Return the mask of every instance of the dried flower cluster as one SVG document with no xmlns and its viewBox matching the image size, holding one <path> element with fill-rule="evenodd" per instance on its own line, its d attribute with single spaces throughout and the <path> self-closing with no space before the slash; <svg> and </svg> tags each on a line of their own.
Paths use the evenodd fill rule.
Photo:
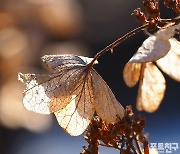
<svg viewBox="0 0 180 154">
<path fill-rule="evenodd" d="M 94 117 L 94 118 L 91 122 L 89 128 L 87 129 L 85 139 L 88 143 L 88 147 L 83 146 L 83 150 L 82 154 L 98 154 L 98 147 L 101 146 L 112 147 L 118 150 L 123 154 L 132 154 L 130 153 L 141 154 L 144 150 L 146 154 L 148 154 L 148 143 L 147 138 L 144 134 L 143 136 L 145 125 L 145 120 L 144 118 L 140 116 L 136 116 L 133 112 L 131 107 L 130 106 L 126 107 L 125 112 L 123 119 L 119 120 L 119 122 L 115 124 L 107 124 L 98 117 Z M 143 147 L 143 149 L 140 148 Z"/>
<path fill-rule="evenodd" d="M 145 12 L 144 14 L 140 9 L 135 9 L 134 14 L 138 21 L 144 24 L 148 24 L 147 30 L 154 30 L 154 28 L 160 28 L 155 34 L 151 34 L 151 36 L 146 39 L 138 50 L 128 62 L 124 68 L 123 76 L 125 82 L 128 87 L 134 87 L 139 80 L 139 86 L 137 99 L 136 104 L 138 110 L 144 110 L 147 112 L 153 112 L 157 110 L 164 96 L 166 85 L 165 79 L 163 75 L 159 70 L 158 67 L 172 78 L 179 82 L 180 82 L 180 57 L 179 59 L 180 51 L 180 42 L 174 38 L 175 35 L 179 35 L 180 25 L 180 21 L 179 17 L 174 19 L 161 19 L 160 14 L 160 10 L 158 6 L 158 2 L 155 0 L 144 0 L 143 5 Z M 169 8 L 173 8 L 179 16 L 180 5 L 180 1 L 172 0 L 165 0 L 164 5 Z M 159 25 L 166 24 L 164 23 L 169 23 L 161 27 L 161 29 Z M 152 62 L 156 62 L 157 66 Z M 171 21 L 170 24 L 168 21 Z"/>
<path fill-rule="evenodd" d="M 164 0 L 164 5 L 169 8 L 173 9 L 177 14 L 180 14 L 180 1 L 178 0 Z"/>
<path fill-rule="evenodd" d="M 174 21 L 177 25 L 179 22 L 179 20 L 169 19 L 163 19 L 160 17 L 160 13 L 159 2 L 156 0 L 143 0 L 143 7 L 145 11 L 144 13 L 140 8 L 136 9 L 135 9 L 133 14 L 140 23 L 144 24 L 148 24 L 148 30 L 153 30 L 157 28 L 157 27 L 163 23 L 167 23 L 171 20 L 175 20 Z M 180 1 L 178 0 L 164 0 L 164 5 L 168 8 L 170 8 L 173 9 L 179 16 L 180 12 Z"/>
<path fill-rule="evenodd" d="M 129 61 L 124 68 L 123 76 L 125 82 L 128 87 L 134 87 L 139 80 L 139 86 L 137 100 L 136 105 L 137 103 L 137 109 L 141 111 L 141 110 L 145 110 L 147 112 L 153 112 L 157 110 L 164 96 L 166 85 L 165 79 L 163 75 L 158 68 L 158 67 L 176 81 L 180 82 L 180 57 L 179 59 L 180 51 L 180 42 L 174 38 L 171 38 L 175 35 L 175 30 L 180 28 L 180 24 L 164 29 L 160 30 L 155 34 L 146 39 L 138 50 L 134 55 Z M 152 62 L 156 62 L 157 66 Z"/>
</svg>

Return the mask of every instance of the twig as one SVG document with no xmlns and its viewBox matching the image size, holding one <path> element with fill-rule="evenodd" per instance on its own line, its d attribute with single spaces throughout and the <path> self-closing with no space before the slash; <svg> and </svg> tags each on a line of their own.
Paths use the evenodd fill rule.
<svg viewBox="0 0 180 154">
<path fill-rule="evenodd" d="M 92 61 L 89 65 L 89 67 L 92 67 L 93 66 L 95 61 L 103 54 L 108 51 L 111 50 L 121 43 L 121 42 L 125 40 L 131 36 L 134 35 L 139 32 L 143 30 L 149 26 L 149 23 L 145 24 L 135 29 L 134 29 L 123 36 L 119 38 L 115 41 L 100 51 L 95 55 L 93 60 Z"/>
<path fill-rule="evenodd" d="M 178 18 L 166 19 L 160 19 L 159 22 L 162 23 L 168 23 L 173 22 L 177 24 L 180 23 L 180 17 L 176 17 Z"/>
<path fill-rule="evenodd" d="M 126 139 L 127 137 L 128 141 L 126 144 L 128 144 L 132 150 L 133 150 L 134 154 L 138 154 L 134 146 L 133 145 L 132 140 L 133 139 L 127 136 Z M 141 153 L 140 152 L 140 154 L 141 154 Z"/>
<path fill-rule="evenodd" d="M 140 149 L 139 144 L 137 140 L 136 135 L 133 136 L 133 137 L 135 141 L 137 148 L 139 153 L 142 154 L 141 150 Z"/>
</svg>

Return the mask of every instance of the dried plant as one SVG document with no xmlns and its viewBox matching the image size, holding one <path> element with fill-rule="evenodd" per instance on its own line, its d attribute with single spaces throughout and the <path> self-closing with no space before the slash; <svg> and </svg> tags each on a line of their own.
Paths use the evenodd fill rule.
<svg viewBox="0 0 180 154">
<path fill-rule="evenodd" d="M 51 55 L 42 57 L 42 59 L 52 71 L 51 75 L 47 75 L 23 74 L 19 73 L 19 80 L 20 80 L 27 85 L 27 89 L 24 93 L 23 103 L 25 107 L 29 110 L 39 113 L 44 114 L 54 113 L 61 127 L 65 129 L 70 135 L 76 136 L 81 134 L 84 132 L 93 116 L 95 111 L 105 122 L 110 123 L 115 123 L 118 121 L 118 117 L 122 118 L 124 114 L 124 109 L 116 99 L 114 95 L 106 83 L 101 77 L 93 68 L 88 65 L 93 59 L 85 57 L 80 56 L 68 55 Z M 45 79 L 42 82 L 42 76 Z"/>
<path fill-rule="evenodd" d="M 102 146 L 111 147 L 116 149 L 120 151 L 120 153 L 124 154 L 129 153 L 141 154 L 142 152 L 141 145 L 145 148 L 142 150 L 148 152 L 148 143 L 146 135 L 143 135 L 145 126 L 145 120 L 143 117 L 134 115 L 131 106 L 127 106 L 125 110 L 124 117 L 117 122 L 116 124 L 108 124 L 108 125 L 98 117 L 94 117 L 91 121 L 89 128 L 87 129 L 85 139 L 88 143 L 89 144 L 87 148 L 84 145 L 82 154 L 98 154 L 98 146 Z"/>
<path fill-rule="evenodd" d="M 97 62 L 98 58 L 103 54 L 107 52 L 113 52 L 113 49 L 123 41 L 140 31 L 145 30 L 149 32 L 153 30 L 157 30 L 157 32 L 145 40 L 142 45 L 126 65 L 124 69 L 123 76 L 126 84 L 130 87 L 133 87 L 139 80 L 139 87 L 137 101 L 137 109 L 149 112 L 156 111 L 164 96 L 164 92 L 166 87 L 164 78 L 154 62 L 166 73 L 176 80 L 180 82 L 180 70 L 179 72 L 180 60 L 179 56 L 180 54 L 180 42 L 172 37 L 180 30 L 180 18 L 164 19 L 160 18 L 160 11 L 157 0 L 143 0 L 144 13 L 139 9 L 134 10 L 133 14 L 142 25 L 126 34 L 109 45 L 96 54 L 93 58 L 79 56 L 67 54 L 68 55 L 47 55 L 42 57 L 42 60 L 51 70 L 49 74 L 45 75 L 25 74 L 19 73 L 19 80 L 27 85 L 27 87 L 24 93 L 23 103 L 26 109 L 43 114 L 47 114 L 54 113 L 60 126 L 66 130 L 70 135 L 75 136 L 82 134 L 86 129 L 86 134 L 85 139 L 89 144 L 88 148 L 84 147 L 83 154 L 94 154 L 98 153 L 98 146 L 112 147 L 118 150 L 123 154 L 131 153 L 140 154 L 142 153 L 149 154 L 149 151 L 147 137 L 143 133 L 145 126 L 145 120 L 140 116 L 135 116 L 130 107 L 123 108 L 114 95 L 106 83 L 93 67 Z M 164 5 L 174 10 L 179 17 L 180 3 L 178 0 L 165 0 Z M 175 67 L 177 71 L 172 71 Z"/>
</svg>

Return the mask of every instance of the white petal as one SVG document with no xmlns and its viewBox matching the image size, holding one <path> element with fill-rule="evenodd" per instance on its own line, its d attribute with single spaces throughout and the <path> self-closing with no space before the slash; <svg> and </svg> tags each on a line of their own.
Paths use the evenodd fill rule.
<svg viewBox="0 0 180 154">
<path fill-rule="evenodd" d="M 152 62 L 157 60 L 162 57 L 166 55 L 170 48 L 170 44 L 168 40 L 166 41 L 163 40 L 158 38 L 155 36 L 150 36 L 150 37 L 146 39 L 138 50 L 134 55 L 129 61 L 130 62 L 142 63 L 143 62 Z"/>
<path fill-rule="evenodd" d="M 171 26 L 170 24 L 166 25 L 165 26 L 165 27 L 157 31 L 157 33 L 155 35 L 159 38 L 163 40 L 168 40 L 173 37 L 175 33 L 175 29 L 179 29 L 180 27 L 180 23 L 177 25 Z"/>
<path fill-rule="evenodd" d="M 171 45 L 171 49 L 170 50 L 166 56 L 162 58 L 157 61 L 156 62 L 159 67 L 167 74 L 172 78 L 177 81 L 180 82 L 180 42 L 175 39 L 173 39 L 173 38 L 169 40 Z"/>
</svg>

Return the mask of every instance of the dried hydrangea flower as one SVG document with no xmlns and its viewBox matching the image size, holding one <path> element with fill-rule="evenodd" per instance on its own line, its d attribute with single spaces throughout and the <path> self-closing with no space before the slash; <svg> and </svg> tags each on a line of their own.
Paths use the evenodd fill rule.
<svg viewBox="0 0 180 154">
<path fill-rule="evenodd" d="M 24 93 L 23 103 L 26 109 L 33 111 L 37 113 L 46 114 L 54 113 L 60 126 L 66 130 L 69 134 L 75 136 L 79 135 L 83 133 L 87 127 L 95 112 L 97 113 L 100 118 L 107 123 L 116 123 L 124 114 L 124 110 L 120 103 L 119 103 L 110 89 L 106 83 L 102 78 L 92 67 L 92 65 L 89 65 L 93 58 L 71 55 L 47 55 L 42 57 L 42 61 L 51 69 L 51 74 L 45 75 L 25 74 L 19 73 L 19 80 L 26 84 L 27 87 Z"/>
<path fill-rule="evenodd" d="M 176 81 L 180 81 L 180 42 L 173 38 L 172 38 L 175 32 L 175 29 L 180 27 L 180 23 L 179 25 L 171 26 L 168 28 L 159 30 L 155 35 L 151 36 L 144 41 L 142 45 L 134 55 L 129 61 L 124 68 L 123 75 L 124 80 L 127 86 L 131 87 L 135 86 L 138 81 L 140 81 L 137 99 L 137 110 L 144 110 L 148 112 L 153 112 L 157 110 L 164 96 L 165 91 L 166 87 L 165 80 L 162 74 L 156 66 L 151 62 L 156 62 L 159 67 L 172 78 L 176 80 Z"/>
</svg>

